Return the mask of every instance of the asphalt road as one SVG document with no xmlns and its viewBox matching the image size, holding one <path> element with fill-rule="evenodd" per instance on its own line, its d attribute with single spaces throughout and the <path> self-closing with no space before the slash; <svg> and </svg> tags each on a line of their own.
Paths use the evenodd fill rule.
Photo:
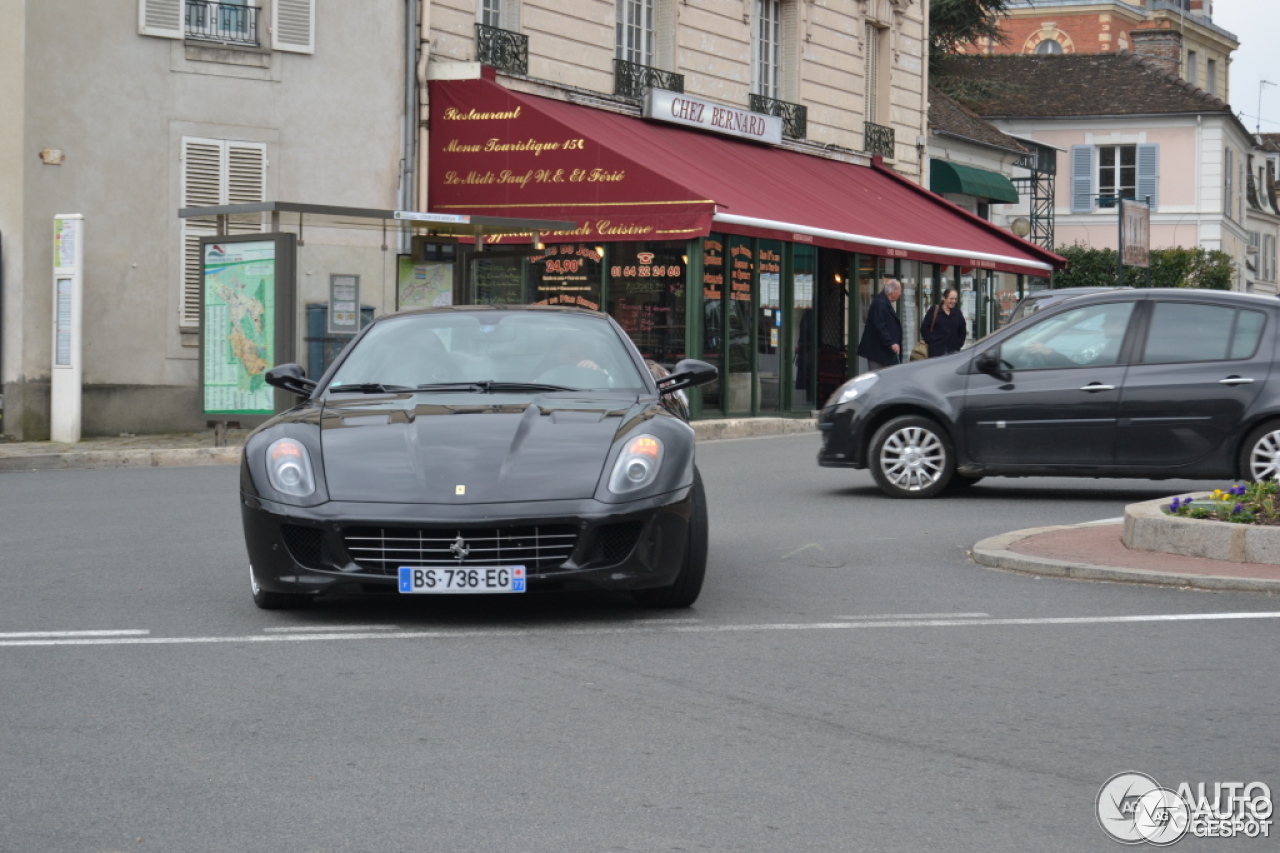
<svg viewBox="0 0 1280 853">
<path fill-rule="evenodd" d="M 697 605 L 689 611 L 649 613 L 614 595 L 327 601 L 300 612 L 260 612 L 250 602 L 233 467 L 0 473 L 0 763 L 0 851 L 273 851 L 496 851 L 1121 850 L 1097 825 L 1094 799 L 1109 776 L 1131 769 L 1164 784 L 1264 781 L 1280 793 L 1280 736 L 1275 725 L 1280 601 L 1273 597 L 1041 579 L 980 568 L 964 552 L 978 539 L 1014 529 L 1119 516 L 1124 504 L 1222 484 L 1028 480 L 987 480 L 962 495 L 925 502 L 883 498 L 866 473 L 816 468 L 814 435 L 702 443 L 699 450 L 713 524 L 708 582 Z M 1183 838 L 1178 850 L 1275 849 L 1269 841 Z"/>
</svg>

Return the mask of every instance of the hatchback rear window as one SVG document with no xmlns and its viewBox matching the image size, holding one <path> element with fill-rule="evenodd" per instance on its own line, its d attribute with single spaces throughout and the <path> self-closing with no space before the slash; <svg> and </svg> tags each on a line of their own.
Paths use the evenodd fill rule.
<svg viewBox="0 0 1280 853">
<path fill-rule="evenodd" d="M 1154 305 L 1144 354 L 1141 361 L 1145 363 L 1176 363 L 1249 358 L 1256 352 L 1266 322 L 1262 312 L 1195 303 L 1158 303 Z"/>
</svg>

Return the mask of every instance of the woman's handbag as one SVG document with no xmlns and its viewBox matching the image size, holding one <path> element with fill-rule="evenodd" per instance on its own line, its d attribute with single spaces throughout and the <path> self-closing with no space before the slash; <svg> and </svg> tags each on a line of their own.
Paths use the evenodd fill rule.
<svg viewBox="0 0 1280 853">
<path fill-rule="evenodd" d="M 914 346 L 910 355 L 909 361 L 926 360 L 929 356 L 929 349 L 928 344 L 922 337 Z M 936 325 L 938 309 L 935 307 L 934 312 L 934 316 L 929 328 L 931 334 Z"/>
</svg>

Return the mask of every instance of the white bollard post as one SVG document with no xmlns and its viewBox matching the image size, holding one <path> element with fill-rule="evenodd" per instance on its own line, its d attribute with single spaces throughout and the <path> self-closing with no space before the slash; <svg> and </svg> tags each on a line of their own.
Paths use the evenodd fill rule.
<svg viewBox="0 0 1280 853">
<path fill-rule="evenodd" d="M 57 214 L 54 218 L 53 331 L 53 359 L 51 375 L 51 439 L 56 442 L 77 443 L 81 436 L 82 366 L 81 361 L 83 277 L 83 246 L 84 222 L 82 214 Z"/>
</svg>

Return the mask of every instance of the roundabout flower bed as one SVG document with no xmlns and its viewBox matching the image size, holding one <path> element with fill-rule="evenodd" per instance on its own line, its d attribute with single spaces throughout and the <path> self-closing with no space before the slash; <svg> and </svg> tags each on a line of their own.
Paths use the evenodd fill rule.
<svg viewBox="0 0 1280 853">
<path fill-rule="evenodd" d="M 1220 521 L 1236 524 L 1263 525 L 1280 525 L 1280 513 L 1277 509 L 1277 499 L 1280 488 L 1274 480 L 1265 482 L 1236 484 L 1225 490 L 1217 489 L 1202 497 L 1175 497 L 1165 510 L 1171 515 L 1187 519 Z"/>
<path fill-rule="evenodd" d="M 1239 484 L 1207 493 L 1156 500 L 1126 506 L 1121 540 L 1128 548 L 1243 563 L 1280 564 L 1280 488 L 1272 482 Z"/>
</svg>

